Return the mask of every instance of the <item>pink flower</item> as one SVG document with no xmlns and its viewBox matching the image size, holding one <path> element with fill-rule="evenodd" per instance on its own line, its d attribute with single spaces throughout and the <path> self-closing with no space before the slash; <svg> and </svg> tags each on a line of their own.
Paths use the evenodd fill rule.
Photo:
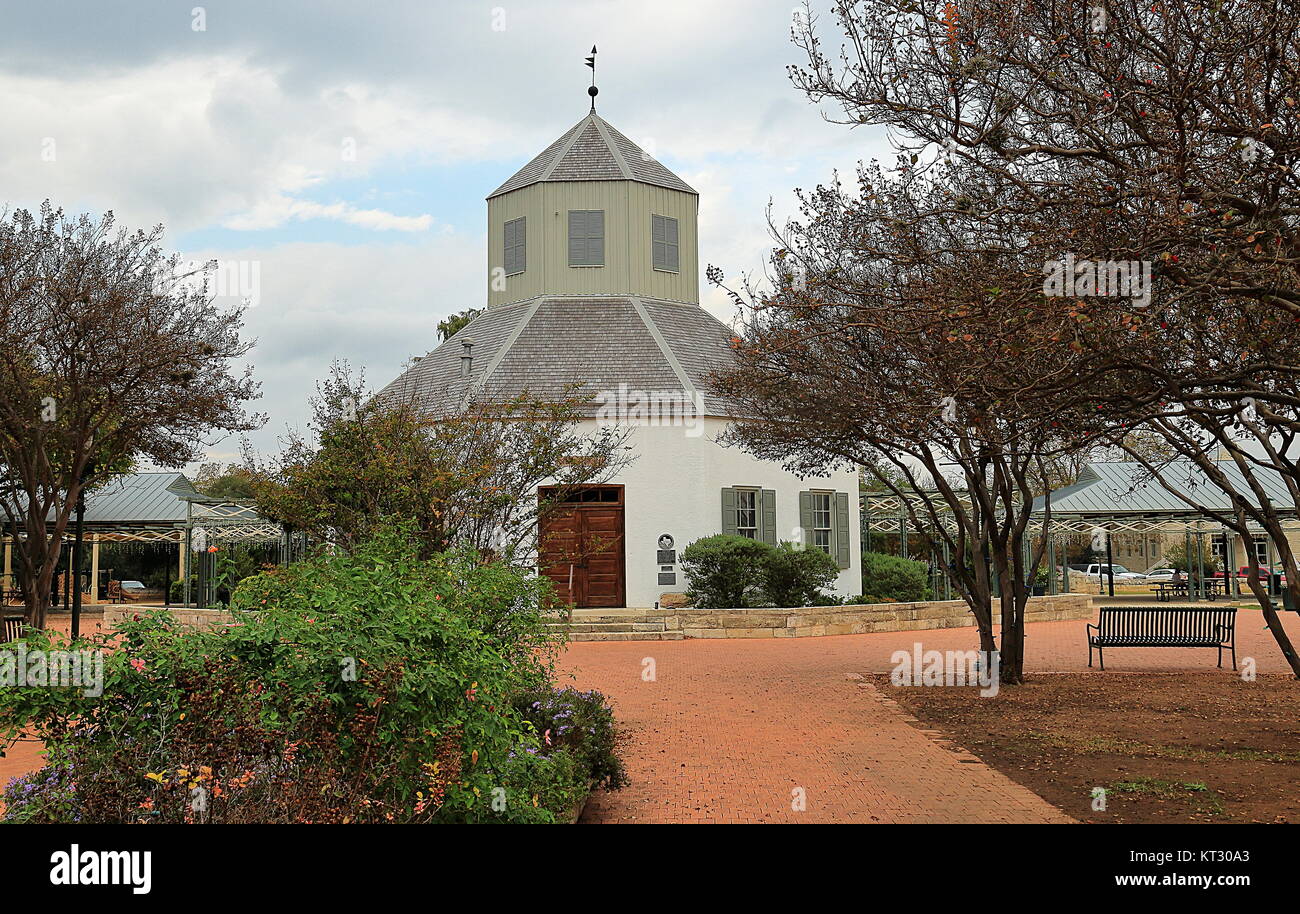
<svg viewBox="0 0 1300 914">
<path fill-rule="evenodd" d="M 550 734 L 552 730 L 548 729 L 544 733 L 544 740 L 546 745 L 551 746 L 552 742 Z"/>
<path fill-rule="evenodd" d="M 135 658 L 130 660 L 131 667 L 138 672 L 144 671 L 145 666 L 145 661 L 139 658 Z"/>
</svg>

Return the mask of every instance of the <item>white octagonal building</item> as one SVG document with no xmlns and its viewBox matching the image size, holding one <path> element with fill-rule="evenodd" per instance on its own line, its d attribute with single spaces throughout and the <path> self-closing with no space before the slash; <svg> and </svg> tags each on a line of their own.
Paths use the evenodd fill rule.
<svg viewBox="0 0 1300 914">
<path fill-rule="evenodd" d="M 488 196 L 488 293 L 485 311 L 379 393 L 414 397 L 432 411 L 457 409 L 471 389 L 487 397 L 563 395 L 574 384 L 591 397 L 586 423 L 608 422 L 613 403 L 689 403 L 685 422 L 629 422 L 634 460 L 608 483 L 581 494 L 553 522 L 573 538 L 600 538 L 599 554 L 576 563 L 543 550 L 537 566 L 576 607 L 654 607 L 665 594 L 681 594 L 687 587 L 678 561 L 683 547 L 702 537 L 728 532 L 768 541 L 794 541 L 830 552 L 841 568 L 834 588 L 841 597 L 861 593 L 858 476 L 849 468 L 826 477 L 800 479 L 777 464 L 719 444 L 718 437 L 735 419 L 726 402 L 707 394 L 707 376 L 731 360 L 730 329 L 699 306 L 698 193 L 592 111 Z M 467 374 L 461 356 L 472 355 Z"/>
</svg>

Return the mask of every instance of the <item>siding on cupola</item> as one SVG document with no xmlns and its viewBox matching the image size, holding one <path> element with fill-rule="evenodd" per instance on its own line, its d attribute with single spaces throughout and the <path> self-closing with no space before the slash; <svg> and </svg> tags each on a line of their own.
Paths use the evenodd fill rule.
<svg viewBox="0 0 1300 914">
<path fill-rule="evenodd" d="M 546 295 L 628 295 L 694 304 L 699 304 L 697 241 L 698 195 L 630 180 L 541 181 L 488 200 L 488 306 L 493 307 Z M 601 210 L 605 212 L 605 265 L 601 267 L 570 267 L 568 257 L 568 212 L 572 210 Z M 678 220 L 679 242 L 679 268 L 676 273 L 653 269 L 652 215 L 666 216 Z M 526 218 L 527 270 L 504 278 L 504 289 L 494 288 L 501 280 L 496 268 L 504 268 L 504 223 L 522 217 Z"/>
</svg>

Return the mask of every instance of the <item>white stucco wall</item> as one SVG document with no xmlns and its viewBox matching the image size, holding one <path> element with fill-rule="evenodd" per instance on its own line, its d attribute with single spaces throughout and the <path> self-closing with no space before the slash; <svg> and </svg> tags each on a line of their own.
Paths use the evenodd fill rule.
<svg viewBox="0 0 1300 914">
<path fill-rule="evenodd" d="M 628 607 L 652 607 L 663 593 L 682 593 L 687 587 L 680 565 L 676 566 L 677 585 L 658 585 L 657 538 L 666 532 L 674 537 L 678 554 L 694 540 L 722 532 L 721 488 L 741 486 L 776 490 L 778 539 L 800 542 L 798 492 L 813 489 L 828 489 L 849 494 L 850 566 L 839 574 L 835 590 L 842 597 L 861 593 L 861 547 L 857 475 L 847 468 L 831 476 L 800 479 L 774 463 L 758 460 L 738 448 L 720 446 L 716 440 L 726 426 L 725 420 L 705 419 L 698 428 L 635 426 L 628 442 L 637 458 L 610 483 L 625 485 L 625 526 L 626 598 Z"/>
</svg>

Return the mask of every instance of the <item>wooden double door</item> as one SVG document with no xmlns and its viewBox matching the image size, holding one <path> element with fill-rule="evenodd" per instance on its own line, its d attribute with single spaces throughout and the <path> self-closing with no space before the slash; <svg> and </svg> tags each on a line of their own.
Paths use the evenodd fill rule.
<svg viewBox="0 0 1300 914">
<path fill-rule="evenodd" d="M 624 509 L 623 486 L 594 486 L 569 495 L 560 507 L 547 517 L 541 528 L 539 548 L 539 569 L 553 582 L 559 598 L 579 608 L 594 607 L 621 607 L 625 605 Z"/>
</svg>

